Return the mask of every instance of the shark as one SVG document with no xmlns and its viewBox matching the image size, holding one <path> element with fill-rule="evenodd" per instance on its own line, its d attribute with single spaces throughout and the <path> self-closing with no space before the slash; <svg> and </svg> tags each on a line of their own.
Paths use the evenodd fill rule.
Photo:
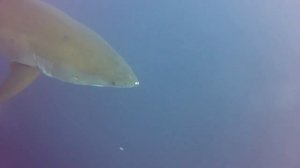
<svg viewBox="0 0 300 168">
<path fill-rule="evenodd" d="M 130 88 L 139 85 L 139 82 L 131 67 L 128 64 L 111 46 L 106 40 L 94 31 L 54 6 L 41 0 L 0 0 L 0 56 L 3 56 L 10 64 L 9 72 L 6 76 L 4 81 L 0 85 L 0 102 L 7 101 L 21 92 L 26 88 L 41 74 L 43 74 L 49 77 L 73 84 L 103 87 Z"/>
</svg>

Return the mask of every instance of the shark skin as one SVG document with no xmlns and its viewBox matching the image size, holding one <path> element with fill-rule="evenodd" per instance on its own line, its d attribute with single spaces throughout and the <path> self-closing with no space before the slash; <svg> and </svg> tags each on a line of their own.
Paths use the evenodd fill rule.
<svg viewBox="0 0 300 168">
<path fill-rule="evenodd" d="M 45 75 L 62 81 L 74 84 L 83 85 L 125 88 L 136 87 L 139 83 L 137 78 L 133 71 L 121 56 L 98 34 L 72 18 L 58 9 L 40 0 L 0 0 L 0 55 L 4 55 L 11 64 L 10 72 L 7 76 L 5 81 L 0 85 L 0 102 L 6 101 L 16 95 L 28 86 L 39 76 L 40 72 Z"/>
</svg>

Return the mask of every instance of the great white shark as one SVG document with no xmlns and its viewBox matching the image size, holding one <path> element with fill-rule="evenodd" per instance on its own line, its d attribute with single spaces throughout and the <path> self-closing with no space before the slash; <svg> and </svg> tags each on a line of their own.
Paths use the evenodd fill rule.
<svg viewBox="0 0 300 168">
<path fill-rule="evenodd" d="M 80 85 L 103 86 L 126 88 L 136 86 L 139 84 L 138 80 L 132 69 L 116 51 L 99 35 L 95 32 L 72 18 L 57 8 L 47 3 L 40 0 L 0 0 L 0 55 L 5 56 L 10 63 L 10 72 L 7 76 L 5 81 L 0 85 L 0 102 L 7 100 L 20 92 L 33 82 L 39 76 L 40 72 L 50 77 L 58 79 L 62 81 Z"/>
</svg>

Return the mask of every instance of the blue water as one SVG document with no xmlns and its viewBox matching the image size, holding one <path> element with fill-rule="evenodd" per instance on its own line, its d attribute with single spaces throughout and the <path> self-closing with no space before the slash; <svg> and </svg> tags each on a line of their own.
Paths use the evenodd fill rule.
<svg viewBox="0 0 300 168">
<path fill-rule="evenodd" d="M 296 1 L 266 0 L 161 0 L 144 1 L 138 0 L 75 0 L 71 1 L 47 0 L 102 35 L 130 64 L 139 78 L 141 86 L 131 89 L 97 88 L 72 85 L 42 76 L 36 82 L 6 105 L 1 107 L 0 128 L 0 168 L 7 168 L 299 168 L 300 138 L 299 110 L 300 86 L 299 73 L 300 68 L 299 49 L 300 36 L 299 11 L 300 3 Z M 7 65 L 1 61 L 1 74 L 7 71 Z"/>
</svg>

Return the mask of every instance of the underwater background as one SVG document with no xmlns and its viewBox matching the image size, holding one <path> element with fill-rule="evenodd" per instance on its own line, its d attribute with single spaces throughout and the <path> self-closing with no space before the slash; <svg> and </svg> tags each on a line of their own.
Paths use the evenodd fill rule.
<svg viewBox="0 0 300 168">
<path fill-rule="evenodd" d="M 99 33 L 127 60 L 139 78 L 141 86 L 130 89 L 101 88 L 72 85 L 42 76 L 31 86 L 8 103 L 1 106 L 0 125 L 0 168 L 221 168 L 300 168 L 300 162 L 300 98 L 300 45 L 300 2 L 295 0 L 156 0 L 149 1 L 133 0 L 74 0 L 70 1 L 46 0 Z M 3 79 L 8 70 L 7 62 L 1 60 L 0 78 Z"/>
</svg>

